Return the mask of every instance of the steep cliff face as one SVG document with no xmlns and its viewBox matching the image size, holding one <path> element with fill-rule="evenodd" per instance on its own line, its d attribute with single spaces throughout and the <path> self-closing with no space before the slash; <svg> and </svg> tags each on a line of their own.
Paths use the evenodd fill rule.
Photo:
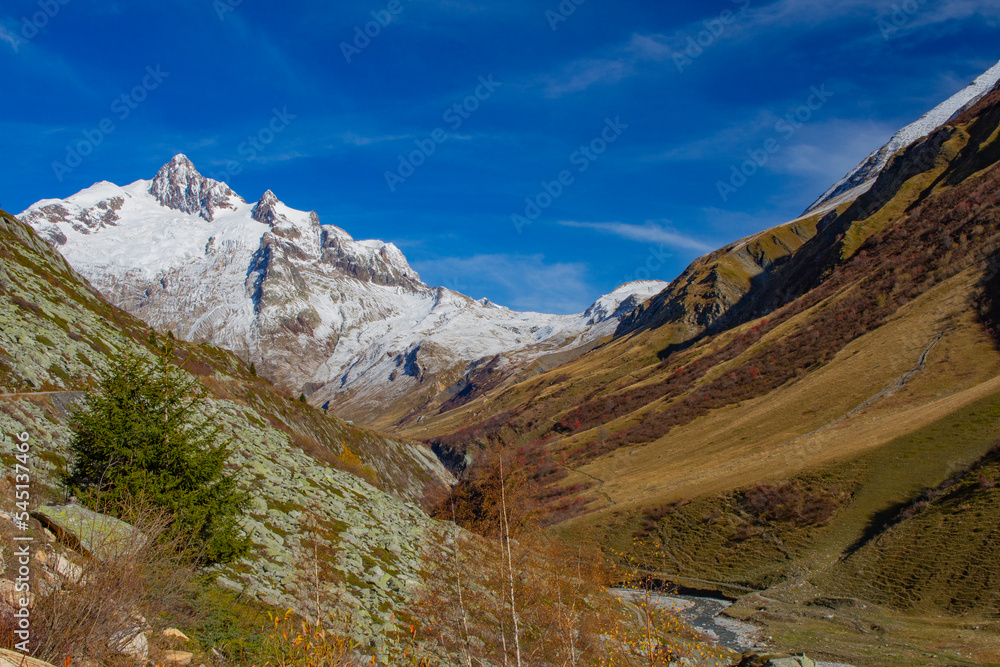
<svg viewBox="0 0 1000 667">
<path fill-rule="evenodd" d="M 471 384 L 465 376 L 499 355 L 508 374 L 515 374 L 545 355 L 583 349 L 613 332 L 620 318 L 667 285 L 657 281 L 631 283 L 600 299 L 586 314 L 563 316 L 517 312 L 423 283 L 396 245 L 373 240 L 358 241 L 342 228 L 321 224 L 317 214 L 288 208 L 270 190 L 250 204 L 225 185 L 201 176 L 187 157 L 179 155 L 161 168 L 154 179 L 121 187 L 103 181 L 65 200 L 45 200 L 31 207 L 19 217 L 62 252 L 68 260 L 114 303 L 159 329 L 175 331 L 184 340 L 211 343 L 235 352 L 289 392 L 306 394 L 313 404 L 384 426 L 415 413 L 435 410 Z"/>
</svg>

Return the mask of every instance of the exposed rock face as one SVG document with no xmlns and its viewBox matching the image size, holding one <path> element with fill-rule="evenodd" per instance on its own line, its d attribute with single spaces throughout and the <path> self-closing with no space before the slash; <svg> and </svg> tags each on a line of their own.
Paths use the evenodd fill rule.
<svg viewBox="0 0 1000 667">
<path fill-rule="evenodd" d="M 60 203 L 45 204 L 38 207 L 30 217 L 35 220 L 39 220 L 51 223 L 62 223 L 78 233 L 86 235 L 95 231 L 115 226 L 120 219 L 118 214 L 124 203 L 124 197 L 111 197 L 96 203 L 93 207 L 82 209 L 77 208 L 72 210 Z M 40 231 L 41 235 L 53 245 L 58 246 L 67 243 L 67 238 L 57 224 L 50 224 Z"/>
<path fill-rule="evenodd" d="M 163 206 L 186 213 L 199 215 L 208 221 L 213 221 L 217 209 L 236 209 L 235 200 L 242 201 L 227 185 L 201 176 L 187 157 L 183 155 L 178 155 L 161 168 L 150 185 L 149 192 Z"/>
<path fill-rule="evenodd" d="M 267 190 L 255 205 L 251 212 L 252 219 L 265 224 L 272 228 L 277 221 L 278 215 L 276 209 L 278 202 L 277 198 L 271 190 Z"/>
<path fill-rule="evenodd" d="M 667 284 L 657 281 L 633 282 L 598 300 L 585 314 L 562 316 L 517 312 L 423 283 L 396 245 L 374 240 L 357 241 L 343 229 L 321 223 L 316 213 L 291 209 L 268 190 L 252 206 L 223 184 L 201 176 L 186 157 L 179 155 L 161 168 L 153 181 L 140 181 L 124 187 L 103 182 L 62 201 L 42 201 L 20 215 L 114 303 L 161 330 L 172 330 L 188 341 L 207 342 L 229 349 L 255 364 L 258 372 L 295 394 L 306 393 L 314 405 L 330 407 L 347 416 L 368 421 L 390 414 L 402 419 L 415 409 L 435 409 L 471 384 L 462 378 L 499 355 L 514 371 L 549 353 L 585 348 L 613 332 L 620 319 Z M 113 212 L 115 227 L 108 222 L 85 224 Z"/>
</svg>

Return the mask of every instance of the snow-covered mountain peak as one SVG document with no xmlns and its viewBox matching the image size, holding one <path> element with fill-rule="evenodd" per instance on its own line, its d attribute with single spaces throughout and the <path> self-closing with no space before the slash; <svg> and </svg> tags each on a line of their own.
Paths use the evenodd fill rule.
<svg viewBox="0 0 1000 667">
<path fill-rule="evenodd" d="M 619 317 L 667 285 L 656 281 L 630 283 L 599 299 L 585 314 L 561 315 L 516 312 L 484 299 L 478 301 L 457 292 L 425 285 L 397 245 L 377 240 L 356 240 L 342 228 L 322 224 L 317 213 L 292 209 L 269 190 L 251 205 L 222 183 L 203 177 L 187 157 L 178 154 L 150 180 L 140 180 L 122 187 L 102 181 L 65 199 L 41 200 L 19 216 L 62 252 L 69 262 L 112 302 L 162 330 L 170 330 L 186 340 L 212 342 L 256 363 L 259 372 L 291 391 L 304 393 L 320 406 L 328 403 L 361 415 L 388 405 L 448 401 L 459 386 L 486 366 L 513 375 L 547 354 L 579 352 L 614 334 Z"/>
<path fill-rule="evenodd" d="M 277 197 L 272 190 L 268 189 L 262 195 L 258 201 L 256 206 L 273 206 L 279 202 Z"/>
<path fill-rule="evenodd" d="M 1000 61 L 963 89 L 909 125 L 895 133 L 889 142 L 868 156 L 864 161 L 835 184 L 805 211 L 803 215 L 823 212 L 859 196 L 871 188 L 880 173 L 898 151 L 925 137 L 974 104 L 991 91 L 1000 81 Z"/>
<path fill-rule="evenodd" d="M 184 154 L 178 154 L 160 169 L 150 184 L 149 192 L 162 205 L 185 213 L 196 214 L 211 222 L 215 219 L 216 212 L 222 209 L 236 210 L 238 203 L 245 203 L 243 199 L 234 193 L 227 185 L 201 175 L 190 160 Z"/>
<path fill-rule="evenodd" d="M 670 283 L 656 280 L 642 280 L 624 283 L 608 294 L 601 297 L 596 301 L 583 313 L 582 318 L 590 325 L 598 324 L 612 319 L 616 319 L 631 311 L 637 306 L 667 288 Z"/>
<path fill-rule="evenodd" d="M 251 218 L 256 221 L 266 224 L 269 226 L 273 226 L 277 218 L 278 214 L 276 209 L 279 201 L 274 193 L 269 188 L 260 198 L 251 211 Z"/>
</svg>

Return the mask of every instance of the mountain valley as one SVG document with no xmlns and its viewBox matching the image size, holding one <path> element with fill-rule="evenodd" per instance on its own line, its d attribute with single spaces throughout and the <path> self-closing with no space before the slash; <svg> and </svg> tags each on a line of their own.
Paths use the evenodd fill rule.
<svg viewBox="0 0 1000 667">
<path fill-rule="evenodd" d="M 251 496 L 243 525 L 252 555 L 214 570 L 213 592 L 226 608 L 320 620 L 320 596 L 334 604 L 358 655 L 381 664 L 507 664 L 523 634 L 528 664 L 615 664 L 607 647 L 685 667 L 764 664 L 726 649 L 669 615 L 662 638 L 647 636 L 654 612 L 640 602 L 622 608 L 607 588 L 645 584 L 677 596 L 716 598 L 723 619 L 754 635 L 741 649 L 806 654 L 829 665 L 888 667 L 1000 664 L 1000 117 L 999 63 L 962 91 L 892 137 L 798 217 L 696 258 L 675 280 L 626 282 L 574 316 L 516 311 L 423 282 L 395 244 L 363 239 L 284 204 L 269 190 L 252 203 L 176 154 L 153 178 L 121 186 L 102 181 L 65 199 L 43 199 L 16 216 L 0 214 L 0 426 L 4 433 L 32 432 L 39 443 L 36 479 L 45 501 L 67 503 L 61 484 L 72 458 L 71 406 L 93 389 L 95 373 L 126 349 L 154 358 L 161 354 L 208 393 L 207 414 L 231 443 L 226 466 Z M 222 642 L 207 630 L 196 637 L 206 657 Z M 604 662 L 578 660 L 577 637 Z M 16 465 L 14 444 L 4 443 L 3 463 Z"/>
</svg>

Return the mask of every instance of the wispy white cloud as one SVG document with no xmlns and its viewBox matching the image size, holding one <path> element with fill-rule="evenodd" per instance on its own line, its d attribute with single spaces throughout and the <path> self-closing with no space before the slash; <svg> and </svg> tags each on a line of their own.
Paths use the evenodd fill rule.
<svg viewBox="0 0 1000 667">
<path fill-rule="evenodd" d="M 497 303 L 519 310 L 555 313 L 570 313 L 583 312 L 592 302 L 596 292 L 587 279 L 588 271 L 586 264 L 573 262 L 546 263 L 544 255 L 494 254 L 479 254 L 469 257 L 450 257 L 414 262 L 414 267 L 426 282 L 442 284 L 446 287 L 477 298 L 486 297 Z"/>
<path fill-rule="evenodd" d="M 871 21 L 870 35 L 857 37 L 861 41 L 884 41 L 877 23 L 878 18 L 892 15 L 894 5 L 887 3 L 882 9 L 868 0 L 841 0 L 835 3 L 824 0 L 778 0 L 767 4 L 739 10 L 734 5 L 736 20 L 718 23 L 719 12 L 680 27 L 672 33 L 635 33 L 626 41 L 572 61 L 540 78 L 546 97 L 557 97 L 586 90 L 595 85 L 616 83 L 643 73 L 643 67 L 671 62 L 689 46 L 690 39 L 706 31 L 706 21 L 713 21 L 722 29 L 708 49 L 727 42 L 738 48 L 746 48 L 746 42 L 767 39 L 774 30 L 807 29 L 839 19 L 862 18 Z M 1000 5 L 994 0 L 944 0 L 936 3 L 929 3 L 914 14 L 908 14 L 899 31 L 925 30 L 946 22 L 978 18 L 993 26 L 1000 24 Z"/>
<path fill-rule="evenodd" d="M 359 147 L 391 141 L 412 139 L 413 135 L 403 134 L 405 135 L 376 135 L 372 136 L 360 134 L 352 131 L 347 131 L 342 133 L 337 137 L 343 144 L 355 146 Z"/>
<path fill-rule="evenodd" d="M 646 63 L 656 63 L 673 58 L 674 51 L 661 35 L 648 35 L 636 33 L 627 42 L 610 48 L 606 48 L 596 55 L 571 61 L 554 72 L 543 75 L 541 79 L 547 97 L 561 97 L 568 94 L 584 91 L 595 85 L 604 85 L 617 83 L 640 73 L 640 66 Z"/>
<path fill-rule="evenodd" d="M 584 91 L 597 84 L 615 83 L 634 74 L 633 65 L 624 58 L 605 59 L 595 58 L 581 60 L 570 63 L 560 73 L 545 76 L 545 93 L 547 97 L 561 97 L 567 94 Z"/>
<path fill-rule="evenodd" d="M 751 27 L 780 26 L 784 27 L 817 25 L 835 18 L 857 15 L 872 17 L 889 16 L 900 9 L 900 5 L 888 2 L 882 3 L 873 3 L 868 0 L 841 0 L 837 3 L 824 0 L 779 0 L 770 4 L 748 10 Z M 913 28 L 925 27 L 956 19 L 964 19 L 977 16 L 987 19 L 994 19 L 1000 16 L 1000 8 L 994 0 L 943 0 L 935 3 L 924 3 L 914 12 L 903 12 L 906 27 Z"/>
<path fill-rule="evenodd" d="M 568 221 L 562 221 L 558 224 L 567 227 L 588 229 L 634 241 L 659 244 L 668 247 L 680 250 L 703 252 L 710 252 L 715 248 L 711 245 L 700 241 L 692 237 L 678 232 L 660 223 L 650 221 L 640 225 L 617 222 L 603 223 Z"/>
<path fill-rule="evenodd" d="M 769 167 L 775 172 L 788 175 L 805 176 L 815 175 L 831 182 L 839 179 L 869 154 L 880 147 L 892 136 L 894 129 L 891 125 L 867 121 L 858 122 L 842 120 L 820 123 L 811 130 L 801 143 L 791 145 L 774 157 Z"/>
<path fill-rule="evenodd" d="M 633 34 L 631 41 L 625 47 L 625 51 L 633 55 L 637 58 L 655 61 L 664 60 L 672 58 L 674 51 L 665 42 L 662 36 L 658 35 Z"/>
<path fill-rule="evenodd" d="M 641 160 L 645 162 L 678 162 L 697 161 L 716 158 L 732 154 L 737 149 L 746 145 L 748 137 L 755 137 L 766 131 L 773 131 L 779 117 L 769 110 L 760 109 L 752 118 L 742 122 L 730 124 L 707 136 L 701 137 L 656 153 L 644 156 Z"/>
<path fill-rule="evenodd" d="M 0 42 L 6 43 L 13 49 L 15 53 L 19 50 L 23 41 L 14 34 L 6 29 L 3 25 L 0 25 Z"/>
<path fill-rule="evenodd" d="M 0 17 L 0 43 L 4 44 L 0 52 L 0 62 L 7 58 L 12 65 L 2 65 L 20 74 L 36 77 L 38 81 L 45 81 L 46 85 L 67 94 L 74 93 L 76 104 L 102 101 L 103 91 L 101 87 L 94 84 L 93 72 L 87 70 L 85 65 L 72 59 L 67 58 L 51 45 L 40 39 L 24 39 L 21 33 L 21 26 L 12 21 Z"/>
</svg>

